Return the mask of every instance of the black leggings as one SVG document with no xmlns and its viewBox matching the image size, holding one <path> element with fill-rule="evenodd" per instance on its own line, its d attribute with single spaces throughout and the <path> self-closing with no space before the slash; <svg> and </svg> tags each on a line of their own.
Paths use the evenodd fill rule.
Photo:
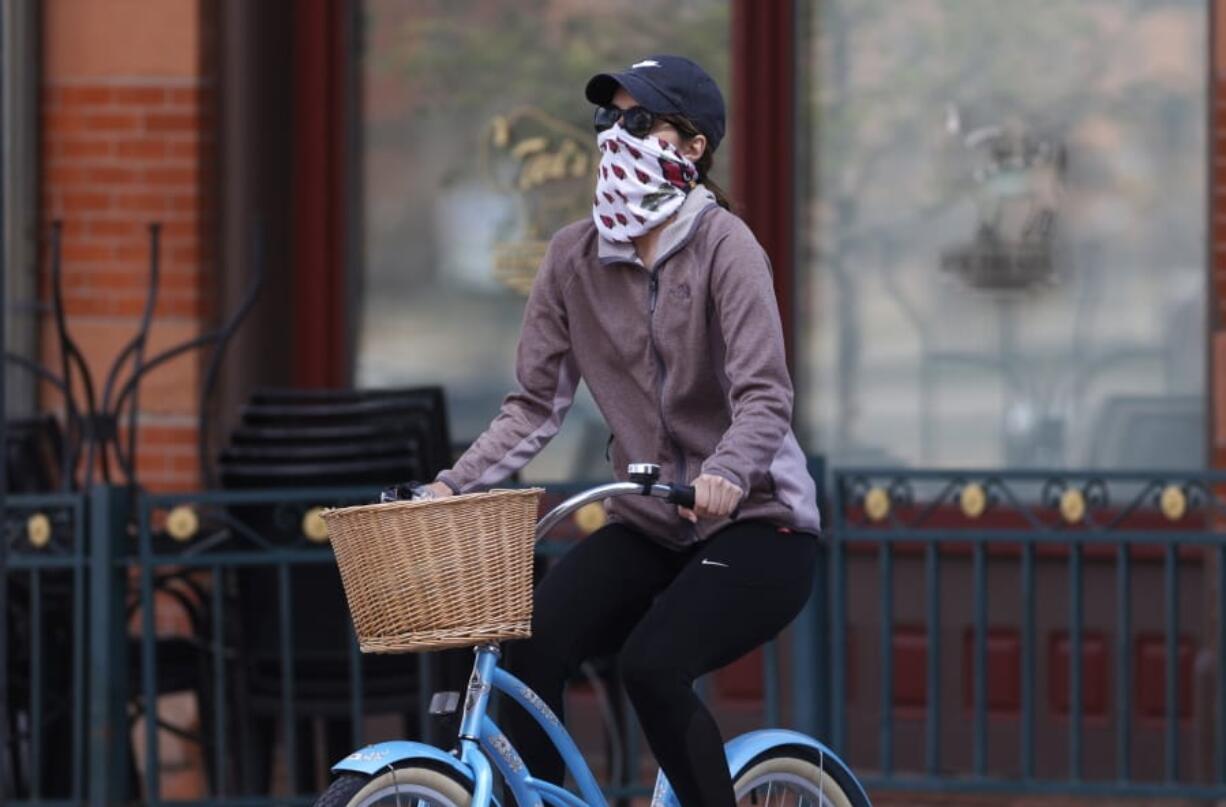
<svg viewBox="0 0 1226 807">
<path fill-rule="evenodd" d="M 731 807 L 734 797 L 718 725 L 691 688 L 696 677 L 734 661 L 780 632 L 802 608 L 811 591 L 817 548 L 814 535 L 782 531 L 762 521 L 736 522 L 697 546 L 678 551 L 664 547 L 623 524 L 609 524 L 580 542 L 551 569 L 536 589 L 532 638 L 509 646 L 508 666 L 561 717 L 564 682 L 584 660 L 618 652 L 622 679 L 652 751 L 684 807 Z M 565 766 L 544 733 L 524 711 L 512 705 L 503 711 L 503 722 L 534 776 L 561 785 Z"/>
</svg>

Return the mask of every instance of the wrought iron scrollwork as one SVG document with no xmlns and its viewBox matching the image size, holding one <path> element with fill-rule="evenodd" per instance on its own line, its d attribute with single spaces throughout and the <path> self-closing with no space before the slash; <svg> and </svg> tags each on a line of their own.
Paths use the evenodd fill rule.
<svg viewBox="0 0 1226 807">
<path fill-rule="evenodd" d="M 82 352 L 68 330 L 63 297 L 62 246 L 63 222 L 58 220 L 51 224 L 51 279 L 53 316 L 60 348 L 60 367 L 57 373 L 28 358 L 7 352 L 5 360 L 52 384 L 63 396 L 63 418 L 66 435 L 60 486 L 65 491 L 76 488 L 79 472 L 81 489 L 93 484 L 96 468 L 107 485 L 115 481 L 111 466 L 113 457 L 123 484 L 139 488 L 136 455 L 140 383 L 150 372 L 174 358 L 194 349 L 213 349 L 201 389 L 199 408 L 199 459 L 202 478 L 211 486 L 214 476 L 207 448 L 207 403 L 215 386 L 218 370 L 228 343 L 254 304 L 264 281 L 262 237 L 258 228 L 253 235 L 254 273 L 241 303 L 221 327 L 146 358 L 145 353 L 160 286 L 161 223 L 149 223 L 149 278 L 145 303 L 137 330 L 113 360 L 99 394 Z M 120 424 L 124 422 L 127 434 L 121 434 Z"/>
<path fill-rule="evenodd" d="M 837 494 L 836 521 L 851 529 L 907 531 L 948 528 L 961 522 L 965 526 L 975 523 L 977 529 L 1046 532 L 1090 531 L 1096 533 L 1150 530 L 1162 522 L 1195 531 L 1226 523 L 1226 474 L 1215 472 L 1184 473 L 1020 471 L 917 471 L 909 473 L 895 469 L 852 469 L 834 474 Z M 994 516 L 989 522 L 983 519 L 989 512 Z"/>
</svg>

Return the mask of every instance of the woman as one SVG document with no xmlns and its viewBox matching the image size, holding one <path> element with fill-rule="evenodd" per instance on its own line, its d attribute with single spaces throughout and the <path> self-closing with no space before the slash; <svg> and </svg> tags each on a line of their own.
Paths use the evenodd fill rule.
<svg viewBox="0 0 1226 807">
<path fill-rule="evenodd" d="M 659 463 L 663 481 L 692 483 L 697 493 L 693 511 L 644 497 L 621 497 L 608 503 L 609 522 L 560 559 L 536 589 L 532 639 L 513 647 L 510 667 L 560 715 L 564 681 L 584 659 L 617 652 L 625 686 L 652 750 L 685 807 L 734 804 L 718 726 L 691 689 L 694 678 L 729 663 L 774 636 L 800 611 L 811 589 L 819 524 L 814 485 L 791 427 L 792 391 L 767 256 L 708 176 L 725 125 L 723 97 L 711 77 L 688 58 L 660 55 L 638 62 L 622 73 L 597 75 L 588 83 L 601 159 L 592 217 L 564 227 L 552 240 L 527 304 L 517 357 L 518 391 L 507 397 L 497 418 L 451 469 L 428 487 L 437 496 L 463 493 L 498 483 L 528 462 L 557 431 L 582 378 L 612 430 L 614 473 L 624 480 L 629 461 Z M 563 763 L 532 719 L 516 710 L 507 725 L 533 773 L 559 784 L 563 778 Z"/>
</svg>

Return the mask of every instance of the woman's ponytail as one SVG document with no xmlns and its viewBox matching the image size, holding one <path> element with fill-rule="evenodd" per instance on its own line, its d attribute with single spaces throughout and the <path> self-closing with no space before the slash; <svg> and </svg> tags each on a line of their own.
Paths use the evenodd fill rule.
<svg viewBox="0 0 1226 807">
<path fill-rule="evenodd" d="M 709 149 L 704 151 L 702 157 L 694 164 L 698 170 L 698 181 L 713 193 L 718 204 L 726 210 L 732 210 L 730 199 L 721 187 L 710 178 L 710 173 L 713 167 L 713 152 Z"/>
</svg>

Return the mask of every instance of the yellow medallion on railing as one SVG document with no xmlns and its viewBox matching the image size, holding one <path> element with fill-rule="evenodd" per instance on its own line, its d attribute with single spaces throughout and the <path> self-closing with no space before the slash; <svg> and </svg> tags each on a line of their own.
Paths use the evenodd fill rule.
<svg viewBox="0 0 1226 807">
<path fill-rule="evenodd" d="M 1185 493 L 1179 486 L 1172 484 L 1165 487 L 1160 497 L 1160 508 L 1164 516 L 1172 521 L 1177 521 L 1183 518 L 1187 511 L 1187 497 Z"/>
<path fill-rule="evenodd" d="M 1077 489 L 1068 489 L 1061 495 L 1059 505 L 1060 512 L 1065 521 L 1071 524 L 1076 524 L 1083 520 L 1086 510 L 1086 505 L 1083 493 Z"/>
<path fill-rule="evenodd" d="M 302 518 L 301 527 L 302 532 L 309 541 L 316 543 L 326 543 L 329 539 L 327 524 L 320 515 L 325 508 L 317 506 L 308 510 Z"/>
<path fill-rule="evenodd" d="M 983 486 L 977 483 L 970 483 L 964 487 L 959 497 L 960 506 L 963 513 L 968 519 L 977 519 L 985 512 L 987 505 L 987 497 Z"/>
<path fill-rule="evenodd" d="M 591 503 L 581 508 L 575 512 L 573 517 L 576 524 L 584 535 L 591 534 L 605 525 L 607 519 L 604 506 L 600 503 Z"/>
<path fill-rule="evenodd" d="M 27 537 L 31 546 L 37 549 L 43 549 L 50 543 L 52 532 L 50 519 L 42 512 L 31 515 L 28 519 L 26 527 Z"/>
<path fill-rule="evenodd" d="M 166 522 L 166 531 L 173 539 L 179 542 L 185 542 L 191 540 L 199 531 L 199 519 L 194 509 L 186 505 L 179 505 L 172 509 L 168 515 Z"/>
<path fill-rule="evenodd" d="M 881 521 L 889 515 L 891 504 L 888 492 L 880 487 L 874 487 L 867 492 L 864 501 L 865 512 L 869 519 L 875 522 Z"/>
</svg>

